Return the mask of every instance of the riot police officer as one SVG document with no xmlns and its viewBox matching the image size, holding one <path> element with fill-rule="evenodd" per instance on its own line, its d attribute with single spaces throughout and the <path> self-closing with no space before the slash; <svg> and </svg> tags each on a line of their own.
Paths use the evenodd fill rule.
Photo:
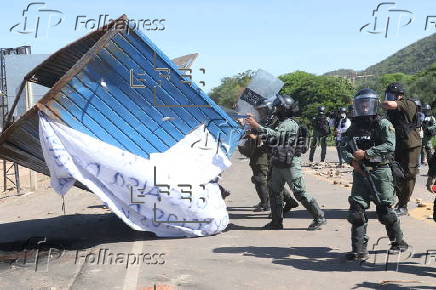
<svg viewBox="0 0 436 290">
<path fill-rule="evenodd" d="M 377 94 L 371 89 L 361 89 L 354 98 L 354 108 L 351 126 L 345 134 L 341 147 L 343 159 L 353 167 L 353 184 L 349 201 L 350 206 L 348 220 L 351 224 L 351 237 L 352 251 L 346 254 L 346 260 L 364 260 L 368 258 L 367 244 L 368 240 L 366 234 L 368 219 L 366 212 L 370 205 L 371 201 L 375 203 L 378 220 L 384 225 L 391 243 L 391 252 L 405 250 L 409 247 L 403 238 L 403 234 L 400 228 L 400 221 L 393 207 L 395 200 L 392 171 L 389 165 L 389 161 L 395 150 L 395 130 L 392 124 L 386 119 L 381 119 L 377 113 L 379 101 Z M 368 175 L 363 171 L 362 164 L 367 167 Z"/>
<path fill-rule="evenodd" d="M 428 162 L 429 168 L 427 175 L 428 175 L 427 184 L 427 189 L 431 192 L 435 194 L 436 194 L 436 190 L 434 190 L 434 188 L 436 185 L 436 154 L 434 154 L 429 160 Z M 433 219 L 436 223 L 436 199 L 435 197 L 433 208 Z"/>
<path fill-rule="evenodd" d="M 290 210 L 299 206 L 298 202 L 294 199 L 288 189 L 284 188 L 283 191 L 284 202 L 283 213 L 289 212 Z M 268 186 L 268 191 L 271 195 L 272 166 L 271 161 L 271 148 L 266 144 L 262 144 L 261 148 L 262 148 L 263 152 L 266 152 L 268 160 L 267 180 Z M 274 113 L 268 111 L 268 118 L 266 118 L 265 127 L 276 128 L 280 124 L 280 120 Z M 268 110 L 272 105 L 269 100 L 265 100 L 256 106 L 256 109 L 261 112 Z M 270 213 L 270 218 L 272 215 Z"/>
<path fill-rule="evenodd" d="M 330 131 L 330 127 L 329 120 L 325 113 L 325 106 L 319 106 L 317 116 L 312 119 L 313 136 L 310 147 L 309 161 L 313 163 L 314 154 L 318 143 L 321 147 L 321 162 L 325 162 L 326 151 L 327 145 L 326 140 L 328 136 L 331 132 Z"/>
<path fill-rule="evenodd" d="M 432 114 L 432 109 L 430 105 L 426 104 L 425 106 L 424 104 L 422 111 L 424 115 L 424 119 L 422 123 L 423 132 L 424 134 L 422 142 L 421 156 L 421 160 L 424 164 L 426 159 L 428 162 L 431 158 L 433 154 L 432 145 L 432 139 L 436 134 L 436 120 L 434 116 Z"/>
<path fill-rule="evenodd" d="M 342 167 L 343 160 L 340 147 L 341 141 L 344 135 L 348 129 L 351 125 L 351 121 L 350 120 L 347 116 L 347 112 L 346 108 L 342 107 L 339 110 L 339 120 L 336 122 L 335 127 L 335 133 L 336 147 L 338 155 L 339 164 L 338 167 Z"/>
<path fill-rule="evenodd" d="M 270 206 L 269 195 L 271 184 L 270 150 L 262 142 L 256 134 L 248 134 L 248 138 L 252 139 L 247 141 L 254 143 L 249 156 L 250 160 L 249 164 L 253 173 L 251 180 L 260 199 L 260 203 L 255 206 L 254 212 L 270 211 Z M 264 120 L 260 123 L 266 126 L 277 126 L 277 118 L 272 113 L 270 109 L 272 105 L 268 100 L 263 100 L 256 104 L 255 108 L 259 113 L 261 120 Z M 288 212 L 293 208 L 298 207 L 298 203 L 294 200 L 287 189 L 284 189 L 284 199 L 285 203 L 284 208 L 284 212 Z"/>
<path fill-rule="evenodd" d="M 272 221 L 265 226 L 266 229 L 283 229 L 283 190 L 285 183 L 288 183 L 296 198 L 311 214 L 314 220 L 309 226 L 307 230 L 316 230 L 326 223 L 323 212 L 320 208 L 316 200 L 306 192 L 304 180 L 301 170 L 301 150 L 298 136 L 299 126 L 291 117 L 298 111 L 298 103 L 292 97 L 279 95 L 273 104 L 275 109 L 275 114 L 279 119 L 280 123 L 275 129 L 264 127 L 257 123 L 255 119 L 251 117 L 246 119 L 246 123 L 252 127 L 258 134 L 262 135 L 264 140 L 271 146 L 272 153 L 271 154 L 272 169 L 271 192 L 270 196 L 271 202 Z"/>
<path fill-rule="evenodd" d="M 425 116 L 422 110 L 422 103 L 419 99 L 415 98 L 410 99 L 413 100 L 417 108 L 417 114 L 416 129 L 418 132 L 419 137 L 421 138 L 421 144 L 422 144 L 424 136 L 423 128 L 422 126 Z M 423 161 L 420 154 L 418 157 L 418 163 L 417 168 L 420 169 L 423 162 Z"/>
<path fill-rule="evenodd" d="M 396 138 L 395 159 L 400 165 L 404 172 L 404 178 L 398 179 L 395 185 L 398 198 L 399 199 L 396 210 L 398 215 L 403 215 L 408 214 L 407 206 L 413 192 L 416 181 L 416 176 L 418 172 L 418 160 L 421 149 L 421 139 L 417 130 L 418 116 L 418 110 L 415 102 L 406 98 L 404 89 L 400 83 L 391 83 L 387 88 L 385 92 L 385 100 L 382 105 L 387 111 L 387 117 L 392 123 L 395 129 Z"/>
</svg>

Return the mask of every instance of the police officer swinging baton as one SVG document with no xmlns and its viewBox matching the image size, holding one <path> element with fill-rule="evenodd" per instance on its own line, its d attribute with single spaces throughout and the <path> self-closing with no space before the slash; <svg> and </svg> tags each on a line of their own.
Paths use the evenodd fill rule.
<svg viewBox="0 0 436 290">
<path fill-rule="evenodd" d="M 364 175 L 369 183 L 371 192 L 377 204 L 381 204 L 380 196 L 378 192 L 374 182 L 370 174 L 370 172 L 368 168 L 364 163 L 365 162 L 356 160 L 364 173 Z M 349 144 L 350 145 L 353 152 L 353 153 L 359 150 L 358 146 L 357 145 L 355 137 L 354 137 L 350 139 Z"/>
</svg>

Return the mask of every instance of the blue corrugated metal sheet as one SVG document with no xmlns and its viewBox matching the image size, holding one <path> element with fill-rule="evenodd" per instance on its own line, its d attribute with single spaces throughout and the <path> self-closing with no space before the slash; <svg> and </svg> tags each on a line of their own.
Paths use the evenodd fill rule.
<svg viewBox="0 0 436 290">
<path fill-rule="evenodd" d="M 40 66 L 28 75 L 27 79 L 40 83 L 54 83 L 53 87 L 40 102 L 6 130 L 0 138 L 0 156 L 40 172 L 48 173 L 43 161 L 38 134 L 37 111 L 42 110 L 70 127 L 147 159 L 152 152 L 164 152 L 201 124 L 205 124 L 212 135 L 223 143 L 222 147 L 230 157 L 242 133 L 241 127 L 194 84 L 184 83 L 187 79 L 171 60 L 145 36 L 137 31 L 117 31 L 109 28 L 105 33 L 95 32 L 56 53 Z M 75 64 L 62 67 L 61 59 L 67 57 L 69 52 L 80 58 Z M 135 77 L 135 85 L 142 84 L 145 88 L 131 88 L 130 83 L 131 69 Z M 56 69 L 55 78 L 46 73 L 52 65 Z M 168 68 L 167 73 L 156 68 Z M 81 40 L 85 48 L 80 45 Z"/>
</svg>

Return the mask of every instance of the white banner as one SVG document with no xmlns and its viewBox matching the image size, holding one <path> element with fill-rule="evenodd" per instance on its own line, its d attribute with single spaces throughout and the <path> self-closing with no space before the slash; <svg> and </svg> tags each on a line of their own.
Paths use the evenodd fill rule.
<svg viewBox="0 0 436 290">
<path fill-rule="evenodd" d="M 49 119 L 44 113 L 39 112 L 39 134 L 44 157 L 50 172 L 52 186 L 57 193 L 64 195 L 78 180 L 92 191 L 120 218 L 133 229 L 153 232 L 159 237 L 191 236 L 205 236 L 219 233 L 227 227 L 229 218 L 226 207 L 217 184 L 212 182 L 225 169 L 231 165 L 230 161 L 218 146 L 216 141 L 202 125 L 193 131 L 166 152 L 151 154 L 149 160 L 123 150 Z"/>
</svg>

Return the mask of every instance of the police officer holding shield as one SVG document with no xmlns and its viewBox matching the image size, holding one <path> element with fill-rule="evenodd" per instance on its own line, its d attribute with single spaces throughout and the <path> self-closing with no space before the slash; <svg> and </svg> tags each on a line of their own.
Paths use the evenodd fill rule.
<svg viewBox="0 0 436 290">
<path fill-rule="evenodd" d="M 322 225 L 327 223 L 323 212 L 314 198 L 306 192 L 304 180 L 301 170 L 301 149 L 298 136 L 299 126 L 291 117 L 298 111 L 298 103 L 291 96 L 279 96 L 274 100 L 273 105 L 275 111 L 274 113 L 279 120 L 278 126 L 274 129 L 262 126 L 252 117 L 246 118 L 246 123 L 271 146 L 272 171 L 271 182 L 271 192 L 270 196 L 271 204 L 272 221 L 265 226 L 266 229 L 283 229 L 283 190 L 285 183 L 288 183 L 296 198 L 309 212 L 313 218 L 313 222 L 309 225 L 308 230 L 313 230 L 320 229 Z"/>
</svg>

